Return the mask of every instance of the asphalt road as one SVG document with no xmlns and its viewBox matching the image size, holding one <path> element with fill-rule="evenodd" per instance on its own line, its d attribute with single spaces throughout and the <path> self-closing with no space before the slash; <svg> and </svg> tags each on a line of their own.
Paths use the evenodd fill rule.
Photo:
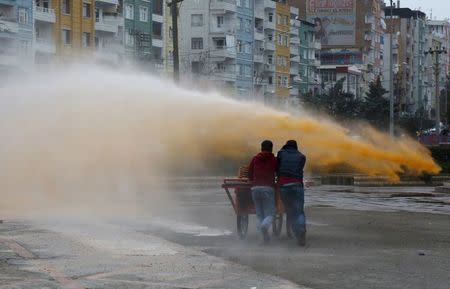
<svg viewBox="0 0 450 289">
<path fill-rule="evenodd" d="M 302 285 L 313 288 L 418 288 L 450 289 L 450 195 L 437 195 L 433 198 L 420 196 L 434 193 L 434 189 L 425 187 L 405 188 L 362 188 L 325 186 L 308 188 L 306 196 L 307 207 L 306 211 L 308 227 L 307 246 L 303 248 L 297 247 L 294 241 L 287 239 L 285 229 L 282 238 L 273 238 L 269 246 L 259 247 L 254 227 L 254 216 L 252 216 L 247 240 L 239 240 L 235 233 L 235 215 L 224 193 L 218 186 L 214 179 L 207 181 L 178 183 L 172 187 L 175 206 L 169 210 L 167 208 L 151 221 L 154 225 L 141 230 L 157 234 L 166 239 L 231 261 L 249 266 L 258 271 L 276 275 Z"/>
<path fill-rule="evenodd" d="M 433 193 L 433 188 L 363 188 L 322 186 L 309 188 L 306 193 L 308 230 L 306 247 L 301 248 L 285 237 L 285 229 L 281 238 L 273 238 L 268 246 L 259 246 L 256 239 L 254 217 L 250 217 L 250 228 L 247 240 L 239 240 L 235 233 L 236 222 L 235 215 L 217 179 L 185 179 L 172 181 L 166 191 L 155 195 L 139 194 L 137 205 L 139 213 L 135 216 L 121 215 L 120 211 L 106 219 L 63 217 L 50 214 L 47 218 L 23 219 L 19 220 L 7 219 L 0 226 L 0 289 L 49 288 L 229 288 L 388 288 L 449 289 L 450 280 L 450 195 L 425 196 Z"/>
</svg>

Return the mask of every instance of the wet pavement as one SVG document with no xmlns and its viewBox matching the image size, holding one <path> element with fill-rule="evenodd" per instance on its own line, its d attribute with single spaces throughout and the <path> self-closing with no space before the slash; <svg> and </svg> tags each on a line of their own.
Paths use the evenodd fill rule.
<svg viewBox="0 0 450 289">
<path fill-rule="evenodd" d="M 116 216 L 107 220 L 60 219 L 6 220 L 0 227 L 0 289 L 7 288 L 301 288 L 411 288 L 449 289 L 450 280 L 450 217 L 449 195 L 435 193 L 433 188 L 426 187 L 366 188 L 335 186 L 310 187 L 306 194 L 308 231 L 306 247 L 302 248 L 286 237 L 285 230 L 280 238 L 273 238 L 268 246 L 259 246 L 255 231 L 254 216 L 250 217 L 250 227 L 247 239 L 241 240 L 235 235 L 236 217 L 217 178 L 193 179 L 186 178 L 172 182 L 164 198 L 164 206 L 155 206 L 156 200 L 140 195 L 138 216 Z"/>
</svg>

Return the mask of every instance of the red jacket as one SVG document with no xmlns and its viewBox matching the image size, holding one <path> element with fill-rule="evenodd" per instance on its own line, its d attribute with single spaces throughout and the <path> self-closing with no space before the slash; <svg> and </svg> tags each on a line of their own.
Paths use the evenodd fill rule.
<svg viewBox="0 0 450 289">
<path fill-rule="evenodd" d="M 277 169 L 278 164 L 276 159 L 273 153 L 267 152 L 261 152 L 255 156 L 250 163 L 248 175 L 249 175 L 249 179 L 252 183 L 253 186 L 268 186 L 275 187 L 275 176 Z"/>
</svg>

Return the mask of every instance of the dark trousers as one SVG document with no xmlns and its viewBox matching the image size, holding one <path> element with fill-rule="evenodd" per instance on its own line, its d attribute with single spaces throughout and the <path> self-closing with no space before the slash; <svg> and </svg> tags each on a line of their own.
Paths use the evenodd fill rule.
<svg viewBox="0 0 450 289">
<path fill-rule="evenodd" d="M 306 232 L 306 219 L 304 211 L 304 191 L 303 184 L 288 184 L 280 187 L 280 191 L 282 200 L 286 210 L 287 217 L 291 220 L 291 224 L 293 233 L 297 236 L 301 233 Z"/>
</svg>

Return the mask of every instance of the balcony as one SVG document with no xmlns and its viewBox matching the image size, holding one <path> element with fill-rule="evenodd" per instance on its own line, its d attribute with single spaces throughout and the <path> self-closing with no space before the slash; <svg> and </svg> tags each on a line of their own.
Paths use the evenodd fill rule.
<svg viewBox="0 0 450 289">
<path fill-rule="evenodd" d="M 266 41 L 265 44 L 265 50 L 271 51 L 275 51 L 275 43 L 273 42 Z"/>
<path fill-rule="evenodd" d="M 317 50 L 321 50 L 322 48 L 321 42 L 320 41 L 316 41 L 314 42 L 312 47 Z"/>
<path fill-rule="evenodd" d="M 111 16 L 104 16 L 100 19 L 97 19 L 95 23 L 95 29 L 96 31 L 100 31 L 114 33 L 118 33 L 118 27 L 124 25 L 124 21 L 123 17 Z"/>
<path fill-rule="evenodd" d="M 229 25 L 222 25 L 219 27 L 216 26 L 218 25 L 211 25 L 210 29 L 210 33 L 213 34 L 234 34 L 235 32 L 233 28 Z"/>
<path fill-rule="evenodd" d="M 162 48 L 163 46 L 163 41 L 161 36 L 157 37 L 153 37 L 152 40 L 152 46 L 154 47 L 158 47 Z"/>
<path fill-rule="evenodd" d="M 298 56 L 295 56 L 291 58 L 291 62 L 298 63 L 300 63 L 300 56 L 296 55 Z"/>
<path fill-rule="evenodd" d="M 254 31 L 254 36 L 255 40 L 260 41 L 264 41 L 264 32 L 262 28 L 255 28 Z"/>
<path fill-rule="evenodd" d="M 211 10 L 218 10 L 224 12 L 222 13 L 232 12 L 236 12 L 236 0 L 211 0 L 210 7 Z"/>
<path fill-rule="evenodd" d="M 298 55 L 300 54 L 300 50 L 298 46 L 290 46 L 290 54 L 293 55 Z"/>
<path fill-rule="evenodd" d="M 299 28 L 297 27 L 291 27 L 290 30 L 290 34 L 294 36 L 299 36 Z"/>
<path fill-rule="evenodd" d="M 7 18 L 0 18 L 0 38 L 12 38 L 14 37 L 13 33 L 14 34 L 18 33 L 18 24 L 19 23 L 15 22 L 15 19 Z"/>
<path fill-rule="evenodd" d="M 290 92 L 290 96 L 298 96 L 299 94 L 299 89 L 296 87 L 292 87 L 294 88 L 291 88 L 289 92 Z"/>
<path fill-rule="evenodd" d="M 267 9 L 275 9 L 276 7 L 276 2 L 275 2 L 271 0 L 264 0 L 264 7 Z"/>
<path fill-rule="evenodd" d="M 214 72 L 213 77 L 215 81 L 232 81 L 232 82 L 236 81 L 236 73 L 232 72 L 234 71 L 230 71 L 226 70 L 228 71 L 220 71 Z"/>
<path fill-rule="evenodd" d="M 264 28 L 266 29 L 275 30 L 275 22 L 273 21 L 271 22 L 267 20 L 265 20 L 264 23 Z"/>
<path fill-rule="evenodd" d="M 265 18 L 264 15 L 264 9 L 257 7 L 255 7 L 254 16 L 254 17 L 259 19 L 263 19 Z"/>
<path fill-rule="evenodd" d="M 264 66 L 264 70 L 267 71 L 271 72 L 275 72 L 275 65 L 273 64 L 265 64 Z"/>
<path fill-rule="evenodd" d="M 259 63 L 264 63 L 264 58 L 263 54 L 254 54 L 254 62 Z"/>
<path fill-rule="evenodd" d="M 34 6 L 34 16 L 35 20 L 41 21 L 43 22 L 54 23 L 56 22 L 56 18 L 54 9 L 47 8 L 39 6 Z"/>
<path fill-rule="evenodd" d="M 298 37 L 291 37 L 290 40 L 291 44 L 299 46 L 297 45 L 300 45 L 300 38 Z"/>
<path fill-rule="evenodd" d="M 216 58 L 224 59 L 227 58 L 236 58 L 236 48 L 234 47 L 225 47 L 217 46 L 219 47 L 215 47 L 210 53 L 211 57 Z"/>
<path fill-rule="evenodd" d="M 54 42 L 50 39 L 46 38 L 36 38 L 35 43 L 35 47 L 34 45 L 35 51 L 46 53 L 53 54 L 57 53 L 56 52 L 56 46 Z"/>
<path fill-rule="evenodd" d="M 275 85 L 269 85 L 271 84 L 265 86 L 265 93 L 270 94 L 274 94 L 275 92 Z"/>
<path fill-rule="evenodd" d="M 298 65 L 292 65 L 290 68 L 290 74 L 293 75 L 299 75 L 299 69 Z"/>
<path fill-rule="evenodd" d="M 152 14 L 152 20 L 153 22 L 164 23 L 164 19 L 162 15 L 154 14 Z"/>
<path fill-rule="evenodd" d="M 104 4 L 115 5 L 119 5 L 119 1 L 117 0 L 96 0 L 95 2 L 99 4 Z"/>
</svg>

